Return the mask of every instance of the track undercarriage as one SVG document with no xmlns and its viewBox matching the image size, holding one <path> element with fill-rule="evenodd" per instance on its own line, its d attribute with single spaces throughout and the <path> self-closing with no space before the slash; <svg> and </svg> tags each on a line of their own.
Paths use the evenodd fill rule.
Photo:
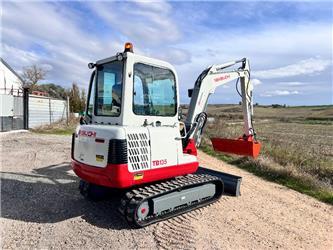
<svg viewBox="0 0 333 250">
<path fill-rule="evenodd" d="M 134 227 L 143 227 L 184 213 L 207 205 L 216 201 L 221 197 L 224 188 L 223 181 L 218 177 L 206 174 L 188 174 L 190 175 L 176 177 L 176 178 L 131 189 L 125 193 L 121 199 L 119 210 L 129 224 Z M 81 182 L 80 187 L 81 194 L 87 197 L 101 198 L 101 194 L 102 190 L 97 191 L 96 186 L 89 186 Z M 95 191 L 91 189 L 95 187 Z"/>
<path fill-rule="evenodd" d="M 179 215 L 186 212 L 209 204 L 214 202 L 220 198 L 223 192 L 223 183 L 219 178 L 208 175 L 192 174 L 194 175 L 181 176 L 171 180 L 145 186 L 127 192 L 121 201 L 120 211 L 125 217 L 128 223 L 133 226 L 142 227 Z"/>
</svg>

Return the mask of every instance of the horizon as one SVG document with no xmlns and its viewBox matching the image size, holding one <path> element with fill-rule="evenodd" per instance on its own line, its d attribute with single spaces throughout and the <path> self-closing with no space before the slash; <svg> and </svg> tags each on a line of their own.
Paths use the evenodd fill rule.
<svg viewBox="0 0 333 250">
<path fill-rule="evenodd" d="M 332 91 L 332 2 L 252 2 L 244 4 L 239 2 L 156 2 L 150 3 L 138 1 L 124 2 L 113 2 L 2 2 L 2 50 L 1 57 L 20 74 L 24 67 L 36 64 L 49 71 L 47 77 L 42 83 L 53 83 L 68 88 L 75 81 L 80 87 L 87 90 L 90 73 L 87 64 L 113 55 L 122 50 L 125 42 L 129 41 L 133 43 L 135 53 L 168 61 L 175 66 L 179 80 L 180 104 L 188 104 L 187 89 L 192 88 L 197 77 L 207 66 L 245 57 L 249 58 L 251 64 L 252 80 L 254 87 L 254 102 L 260 105 L 283 104 L 290 106 L 304 106 L 333 105 Z M 232 103 L 237 104 L 240 100 L 235 89 L 235 84 L 231 83 L 216 90 L 216 94 L 211 96 L 209 104 L 223 104 Z M 40 18 L 28 18 L 32 16 Z"/>
</svg>

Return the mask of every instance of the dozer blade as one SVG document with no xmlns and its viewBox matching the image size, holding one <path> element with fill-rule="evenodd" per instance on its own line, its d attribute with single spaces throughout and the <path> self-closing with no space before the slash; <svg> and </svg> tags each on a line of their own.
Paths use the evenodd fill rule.
<svg viewBox="0 0 333 250">
<path fill-rule="evenodd" d="M 245 156 L 249 156 L 255 158 L 259 155 L 260 151 L 261 145 L 259 142 L 250 140 L 246 140 L 242 138 L 236 139 L 215 138 L 211 138 L 211 141 L 213 145 L 215 151 Z"/>
<path fill-rule="evenodd" d="M 223 194 L 225 194 L 231 196 L 240 196 L 241 194 L 240 189 L 241 185 L 242 177 L 222 172 L 202 167 L 199 167 L 196 173 L 197 174 L 206 174 L 220 178 L 223 182 L 224 186 Z"/>
</svg>

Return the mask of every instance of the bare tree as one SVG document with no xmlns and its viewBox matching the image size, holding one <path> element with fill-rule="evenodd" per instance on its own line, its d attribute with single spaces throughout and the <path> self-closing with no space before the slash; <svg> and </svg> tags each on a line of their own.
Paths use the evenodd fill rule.
<svg viewBox="0 0 333 250">
<path fill-rule="evenodd" d="M 45 79 L 46 74 L 47 72 L 43 69 L 40 67 L 36 65 L 32 65 L 32 66 L 23 68 L 23 72 L 22 77 L 26 86 L 29 86 L 31 91 L 33 90 L 39 81 Z"/>
</svg>

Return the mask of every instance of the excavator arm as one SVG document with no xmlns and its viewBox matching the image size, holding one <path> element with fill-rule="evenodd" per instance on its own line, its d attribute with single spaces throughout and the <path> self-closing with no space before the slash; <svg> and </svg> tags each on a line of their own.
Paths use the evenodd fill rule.
<svg viewBox="0 0 333 250">
<path fill-rule="evenodd" d="M 242 103 L 243 119 L 244 123 L 243 128 L 243 136 L 236 140 L 214 138 L 213 143 L 215 149 L 219 150 L 214 144 L 223 144 L 223 148 L 219 147 L 222 151 L 239 154 L 238 150 L 228 150 L 228 148 L 237 148 L 238 141 L 248 142 L 252 145 L 254 143 L 258 144 L 254 139 L 255 134 L 252 123 L 253 107 L 253 102 L 252 93 L 253 87 L 250 80 L 250 68 L 248 59 L 244 58 L 243 59 L 218 65 L 213 65 L 202 72 L 196 81 L 193 89 L 189 90 L 189 95 L 191 99 L 188 112 L 185 123 L 186 128 L 188 132 L 184 140 L 185 144 L 191 139 L 194 139 L 196 146 L 200 145 L 203 129 L 205 125 L 207 117 L 206 110 L 209 96 L 214 93 L 216 88 L 232 81 L 237 80 L 237 90 L 242 98 Z M 227 70 L 231 67 L 238 64 L 242 64 L 237 70 Z M 239 81 L 240 83 L 241 90 L 239 93 L 238 86 Z M 230 145 L 234 142 L 235 140 L 235 145 Z M 220 141 L 222 140 L 229 140 L 227 141 Z"/>
</svg>

